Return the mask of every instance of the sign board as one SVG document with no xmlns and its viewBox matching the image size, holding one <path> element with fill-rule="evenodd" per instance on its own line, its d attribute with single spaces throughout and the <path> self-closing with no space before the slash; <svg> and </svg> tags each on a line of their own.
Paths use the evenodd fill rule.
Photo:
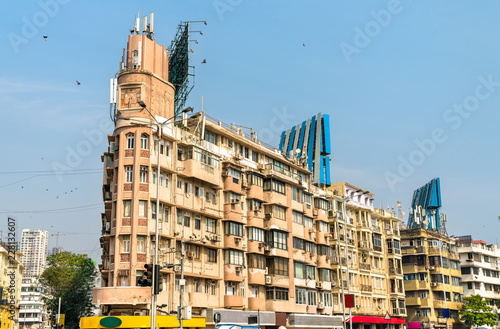
<svg viewBox="0 0 500 329">
<path fill-rule="evenodd" d="M 354 294 L 345 294 L 344 303 L 346 308 L 353 308 L 355 303 L 354 302 Z"/>
<path fill-rule="evenodd" d="M 384 319 L 386 320 L 390 320 L 391 318 L 389 314 L 389 312 L 386 312 Z"/>
<path fill-rule="evenodd" d="M 443 317 L 446 318 L 450 318 L 450 309 L 448 308 L 444 308 L 443 311 Z"/>
</svg>

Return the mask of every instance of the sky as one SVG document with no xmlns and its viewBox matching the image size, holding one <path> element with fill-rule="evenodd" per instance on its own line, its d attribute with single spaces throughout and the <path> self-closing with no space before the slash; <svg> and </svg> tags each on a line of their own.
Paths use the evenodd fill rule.
<svg viewBox="0 0 500 329">
<path fill-rule="evenodd" d="M 180 21 L 208 21 L 207 25 L 193 23 L 192 30 L 202 30 L 203 34 L 193 32 L 191 64 L 195 66 L 195 86 L 186 104 L 200 111 L 202 96 L 204 112 L 220 120 L 254 128 L 261 140 L 277 146 L 280 132 L 320 112 L 331 115 L 332 181 L 346 181 L 375 193 L 375 206 L 385 208 L 401 200 L 403 211 L 408 212 L 414 190 L 436 177 L 441 179 L 442 211 L 448 216 L 447 230 L 450 235 L 467 235 L 497 244 L 500 209 L 498 132 L 500 93 L 500 26 L 498 1 L 396 1 L 254 1 L 242 0 L 176 1 L 100 1 L 42 0 L 3 4 L 0 41 L 0 99 L 2 103 L 0 182 L 0 228 L 4 240 L 7 235 L 7 217 L 16 218 L 17 238 L 23 228 L 38 228 L 50 231 L 49 250 L 57 244 L 67 250 L 100 258 L 99 240 L 103 207 L 101 154 L 107 150 L 106 135 L 113 133 L 109 113 L 109 80 L 117 73 L 122 52 L 138 11 L 143 15 L 155 12 L 155 37 L 160 44 L 170 45 Z"/>
</svg>

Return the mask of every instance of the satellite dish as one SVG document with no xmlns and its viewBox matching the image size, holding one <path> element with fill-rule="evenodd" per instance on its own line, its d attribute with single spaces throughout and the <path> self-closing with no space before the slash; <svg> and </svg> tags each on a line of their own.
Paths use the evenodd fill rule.
<svg viewBox="0 0 500 329">
<path fill-rule="evenodd" d="M 297 148 L 295 151 L 296 154 L 300 154 L 301 153 L 301 149 Z"/>
</svg>

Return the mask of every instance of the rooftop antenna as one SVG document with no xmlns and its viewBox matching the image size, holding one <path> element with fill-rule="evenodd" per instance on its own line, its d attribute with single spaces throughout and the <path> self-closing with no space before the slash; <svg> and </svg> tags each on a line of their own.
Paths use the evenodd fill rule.
<svg viewBox="0 0 500 329">
<path fill-rule="evenodd" d="M 153 26 L 154 20 L 154 14 L 152 11 L 150 14 L 150 24 L 148 26 L 148 37 L 152 40 L 153 40 L 154 30 L 154 24 Z"/>
<path fill-rule="evenodd" d="M 143 24 L 142 32 L 145 33 L 149 32 L 147 23 L 148 17 L 146 14 L 143 18 L 142 22 Z"/>
</svg>

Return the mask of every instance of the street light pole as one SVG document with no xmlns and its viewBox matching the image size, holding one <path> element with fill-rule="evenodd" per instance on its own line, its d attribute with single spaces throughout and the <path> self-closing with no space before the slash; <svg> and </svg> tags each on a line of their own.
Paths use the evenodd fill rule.
<svg viewBox="0 0 500 329">
<path fill-rule="evenodd" d="M 348 251 L 347 230 L 347 223 L 346 202 L 346 197 L 342 197 L 343 205 L 343 214 L 344 224 L 345 244 L 346 264 L 347 284 L 348 294 L 350 294 L 350 275 L 349 266 Z M 349 328 L 352 329 L 352 309 L 350 306 L 349 311 L 349 320 L 350 320 L 349 324 Z M 344 302 L 345 304 L 345 299 Z"/>
<path fill-rule="evenodd" d="M 156 329 L 156 311 L 157 297 L 155 293 L 155 283 L 158 278 L 155 277 L 156 268 L 158 265 L 158 260 L 159 238 L 158 233 L 160 206 L 160 197 L 159 193 L 160 189 L 160 151 L 160 147 L 162 136 L 162 132 L 163 126 L 176 121 L 170 121 L 171 119 L 175 120 L 175 116 L 171 118 L 166 120 L 162 123 L 158 122 L 152 113 L 147 109 L 147 105 L 141 100 L 137 102 L 151 117 L 154 121 L 157 128 L 158 139 L 157 152 L 157 169 L 156 192 L 156 208 L 155 231 L 155 243 L 153 265 L 152 275 L 151 296 L 151 329 Z M 185 113 L 193 111 L 193 107 L 189 107 L 182 110 L 181 113 Z M 183 260 L 181 255 L 181 264 Z M 181 321 L 181 329 L 182 327 L 182 319 Z"/>
</svg>

